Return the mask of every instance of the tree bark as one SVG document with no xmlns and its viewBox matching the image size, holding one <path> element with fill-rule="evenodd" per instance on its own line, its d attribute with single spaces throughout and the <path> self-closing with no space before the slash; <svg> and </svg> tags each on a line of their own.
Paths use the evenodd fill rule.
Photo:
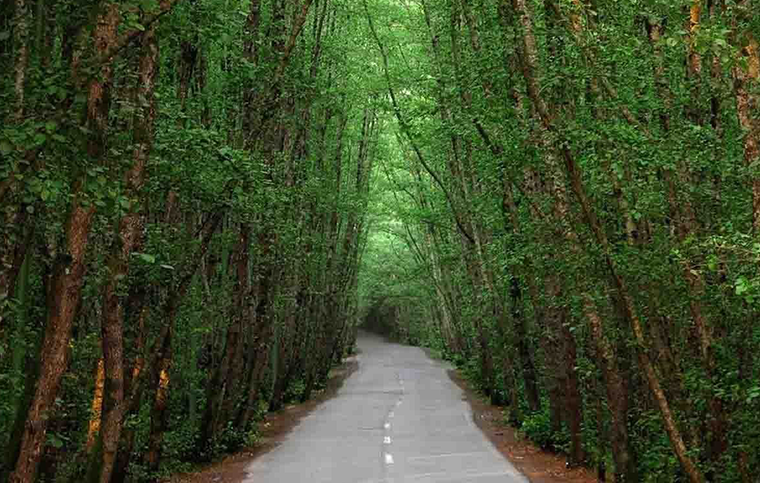
<svg viewBox="0 0 760 483">
<path fill-rule="evenodd" d="M 102 459 L 96 467 L 98 483 L 109 483 L 117 454 L 125 409 L 124 386 L 124 341 L 123 328 L 124 310 L 122 301 L 118 294 L 118 288 L 128 276 L 130 256 L 143 230 L 143 218 L 139 211 L 139 204 L 137 200 L 145 180 L 145 173 L 153 143 L 156 106 L 154 93 L 158 66 L 158 45 L 155 32 L 156 27 L 152 24 L 142 38 L 142 54 L 139 62 L 137 100 L 141 107 L 135 117 L 133 163 L 125 177 L 126 195 L 130 201 L 129 212 L 120 219 L 118 235 L 110 256 L 108 280 L 104 289 L 102 332 L 103 356 L 105 371 L 105 398 L 101 429 Z"/>
<path fill-rule="evenodd" d="M 760 95 L 757 94 L 757 90 L 760 85 L 760 46 L 751 33 L 747 32 L 742 36 L 741 55 L 733 70 L 735 95 L 739 123 L 744 133 L 744 161 L 747 166 L 753 166 L 760 158 L 760 120 L 758 120 L 758 112 L 760 108 Z M 752 190 L 752 211 L 753 229 L 754 233 L 760 233 L 760 176 L 754 172 L 751 176 Z"/>
<path fill-rule="evenodd" d="M 48 305 L 48 318 L 41 352 L 42 360 L 39 376 L 21 440 L 18 459 L 9 478 L 10 483 L 30 483 L 34 481 L 41 456 L 49 419 L 66 365 L 66 358 L 72 326 L 79 302 L 85 271 L 85 259 L 91 225 L 95 210 L 93 205 L 83 205 L 78 184 L 74 190 L 75 196 L 66 227 L 66 255 L 59 256 L 51 278 Z M 100 79 L 90 82 L 87 106 L 87 116 L 88 126 L 92 133 L 88 146 L 90 159 L 101 162 L 104 155 L 108 113 L 110 106 L 109 91 L 113 68 L 107 64 L 102 70 Z M 103 53 L 111 48 L 116 38 L 116 31 L 120 16 L 117 4 L 104 4 L 93 34 L 96 50 Z"/>
<path fill-rule="evenodd" d="M 138 332 L 136 340 L 136 355 L 130 371 L 130 377 L 128 381 L 125 414 L 126 418 L 139 411 L 145 386 L 145 348 L 147 333 L 146 320 L 150 310 L 146 302 L 147 292 L 141 289 L 136 294 L 136 303 L 129 306 L 138 314 L 137 318 Z M 122 443 L 118 451 L 110 483 L 122 483 L 126 481 L 129 465 L 131 461 L 136 435 L 136 428 L 127 427 L 122 430 Z"/>
<path fill-rule="evenodd" d="M 29 61 L 29 38 L 30 20 L 28 0 L 15 0 L 14 3 L 15 10 L 13 20 L 14 43 L 16 47 L 16 55 L 14 65 L 14 92 L 15 96 L 12 117 L 13 121 L 19 123 L 23 121 L 25 108 L 25 89 L 27 68 Z"/>
<path fill-rule="evenodd" d="M 588 294 L 583 295 L 583 307 L 590 325 L 592 338 L 605 384 L 607 400 L 612 420 L 612 451 L 615 464 L 615 483 L 635 482 L 639 481 L 637 466 L 630 445 L 627 426 L 628 418 L 628 391 L 625 380 L 620 369 L 617 356 L 612 345 L 604 333 L 602 318 L 598 314 L 593 301 Z"/>
<path fill-rule="evenodd" d="M 104 362 L 102 356 L 97 362 L 96 366 L 93 397 L 90 411 L 91 415 L 88 427 L 88 431 L 85 449 L 89 453 L 93 450 L 100 432 L 101 419 L 102 413 L 104 394 L 105 376 Z"/>
</svg>

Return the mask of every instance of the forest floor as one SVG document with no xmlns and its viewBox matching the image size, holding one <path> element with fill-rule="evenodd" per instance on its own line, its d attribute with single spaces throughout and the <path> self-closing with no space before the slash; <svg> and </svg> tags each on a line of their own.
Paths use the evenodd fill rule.
<svg viewBox="0 0 760 483">
<path fill-rule="evenodd" d="M 595 483 L 597 479 L 592 471 L 584 468 L 566 469 L 566 459 L 561 455 L 545 451 L 519 435 L 518 431 L 504 423 L 502 409 L 485 401 L 456 370 L 448 370 L 449 377 L 464 391 L 464 396 L 472 408 L 474 419 L 477 425 L 503 455 L 533 483 Z M 322 403 L 337 394 L 344 381 L 358 368 L 358 361 L 353 356 L 332 371 L 326 388 L 309 401 L 301 404 L 289 405 L 279 411 L 267 415 L 260 425 L 261 433 L 260 443 L 254 447 L 242 450 L 192 472 L 174 475 L 165 483 L 239 483 L 247 477 L 246 469 L 253 460 L 275 448 L 296 425 Z"/>
<path fill-rule="evenodd" d="M 511 463 L 533 483 L 594 483 L 598 481 L 594 472 L 586 468 L 574 468 L 570 469 L 566 467 L 567 459 L 560 454 L 549 452 L 540 448 L 519 434 L 518 429 L 505 424 L 502 408 L 490 404 L 476 391 L 472 388 L 467 380 L 456 370 L 449 370 L 448 375 L 463 391 L 467 400 L 473 410 L 473 418 L 476 424 L 491 441 L 494 445 Z"/>
</svg>

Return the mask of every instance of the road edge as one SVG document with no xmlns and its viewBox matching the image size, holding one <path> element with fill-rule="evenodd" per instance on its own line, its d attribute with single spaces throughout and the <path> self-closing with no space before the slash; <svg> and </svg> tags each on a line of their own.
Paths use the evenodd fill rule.
<svg viewBox="0 0 760 483">
<path fill-rule="evenodd" d="M 163 483 L 238 483 L 242 481 L 248 476 L 246 469 L 253 461 L 279 446 L 282 442 L 303 419 L 327 401 L 335 397 L 344 383 L 359 368 L 359 360 L 356 354 L 344 359 L 342 364 L 332 369 L 325 388 L 317 393 L 310 399 L 302 403 L 289 405 L 278 411 L 267 414 L 260 424 L 261 441 L 253 448 L 244 448 L 239 451 L 227 455 L 216 461 L 205 464 L 200 464 L 194 471 L 177 473 L 163 480 Z"/>
<path fill-rule="evenodd" d="M 448 377 L 461 389 L 463 394 L 462 399 L 468 403 L 471 409 L 473 421 L 499 452 L 522 474 L 532 483 L 594 483 L 598 481 L 594 473 L 586 468 L 567 468 L 567 459 L 559 454 L 548 452 L 538 447 L 520 435 L 518 430 L 504 422 L 503 409 L 486 402 L 463 375 L 456 369 L 446 369 Z"/>
</svg>

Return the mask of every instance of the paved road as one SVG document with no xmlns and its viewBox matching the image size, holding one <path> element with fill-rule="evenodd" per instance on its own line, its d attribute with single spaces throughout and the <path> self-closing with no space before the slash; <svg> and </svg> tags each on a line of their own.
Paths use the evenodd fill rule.
<svg viewBox="0 0 760 483">
<path fill-rule="evenodd" d="M 336 397 L 326 402 L 301 421 L 280 446 L 256 460 L 247 469 L 246 483 L 525 483 L 526 479 L 498 452 L 474 424 L 469 406 L 462 398 L 462 391 L 450 381 L 442 364 L 431 360 L 419 349 L 386 342 L 376 336 L 361 334 L 359 338 L 359 369 L 346 380 Z"/>
</svg>

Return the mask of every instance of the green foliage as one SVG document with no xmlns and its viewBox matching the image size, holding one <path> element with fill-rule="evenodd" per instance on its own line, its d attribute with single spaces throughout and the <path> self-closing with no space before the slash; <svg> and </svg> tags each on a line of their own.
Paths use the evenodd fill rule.
<svg viewBox="0 0 760 483">
<path fill-rule="evenodd" d="M 287 403 L 295 403 L 300 402 L 303 395 L 305 391 L 306 385 L 305 381 L 299 378 L 291 382 L 288 386 L 285 393 L 284 400 Z"/>
<path fill-rule="evenodd" d="M 569 447 L 570 434 L 564 426 L 560 432 L 553 430 L 550 413 L 548 408 L 529 415 L 525 418 L 520 427 L 520 432 L 533 442 L 545 449 L 549 449 L 557 451 L 567 451 Z"/>
</svg>

